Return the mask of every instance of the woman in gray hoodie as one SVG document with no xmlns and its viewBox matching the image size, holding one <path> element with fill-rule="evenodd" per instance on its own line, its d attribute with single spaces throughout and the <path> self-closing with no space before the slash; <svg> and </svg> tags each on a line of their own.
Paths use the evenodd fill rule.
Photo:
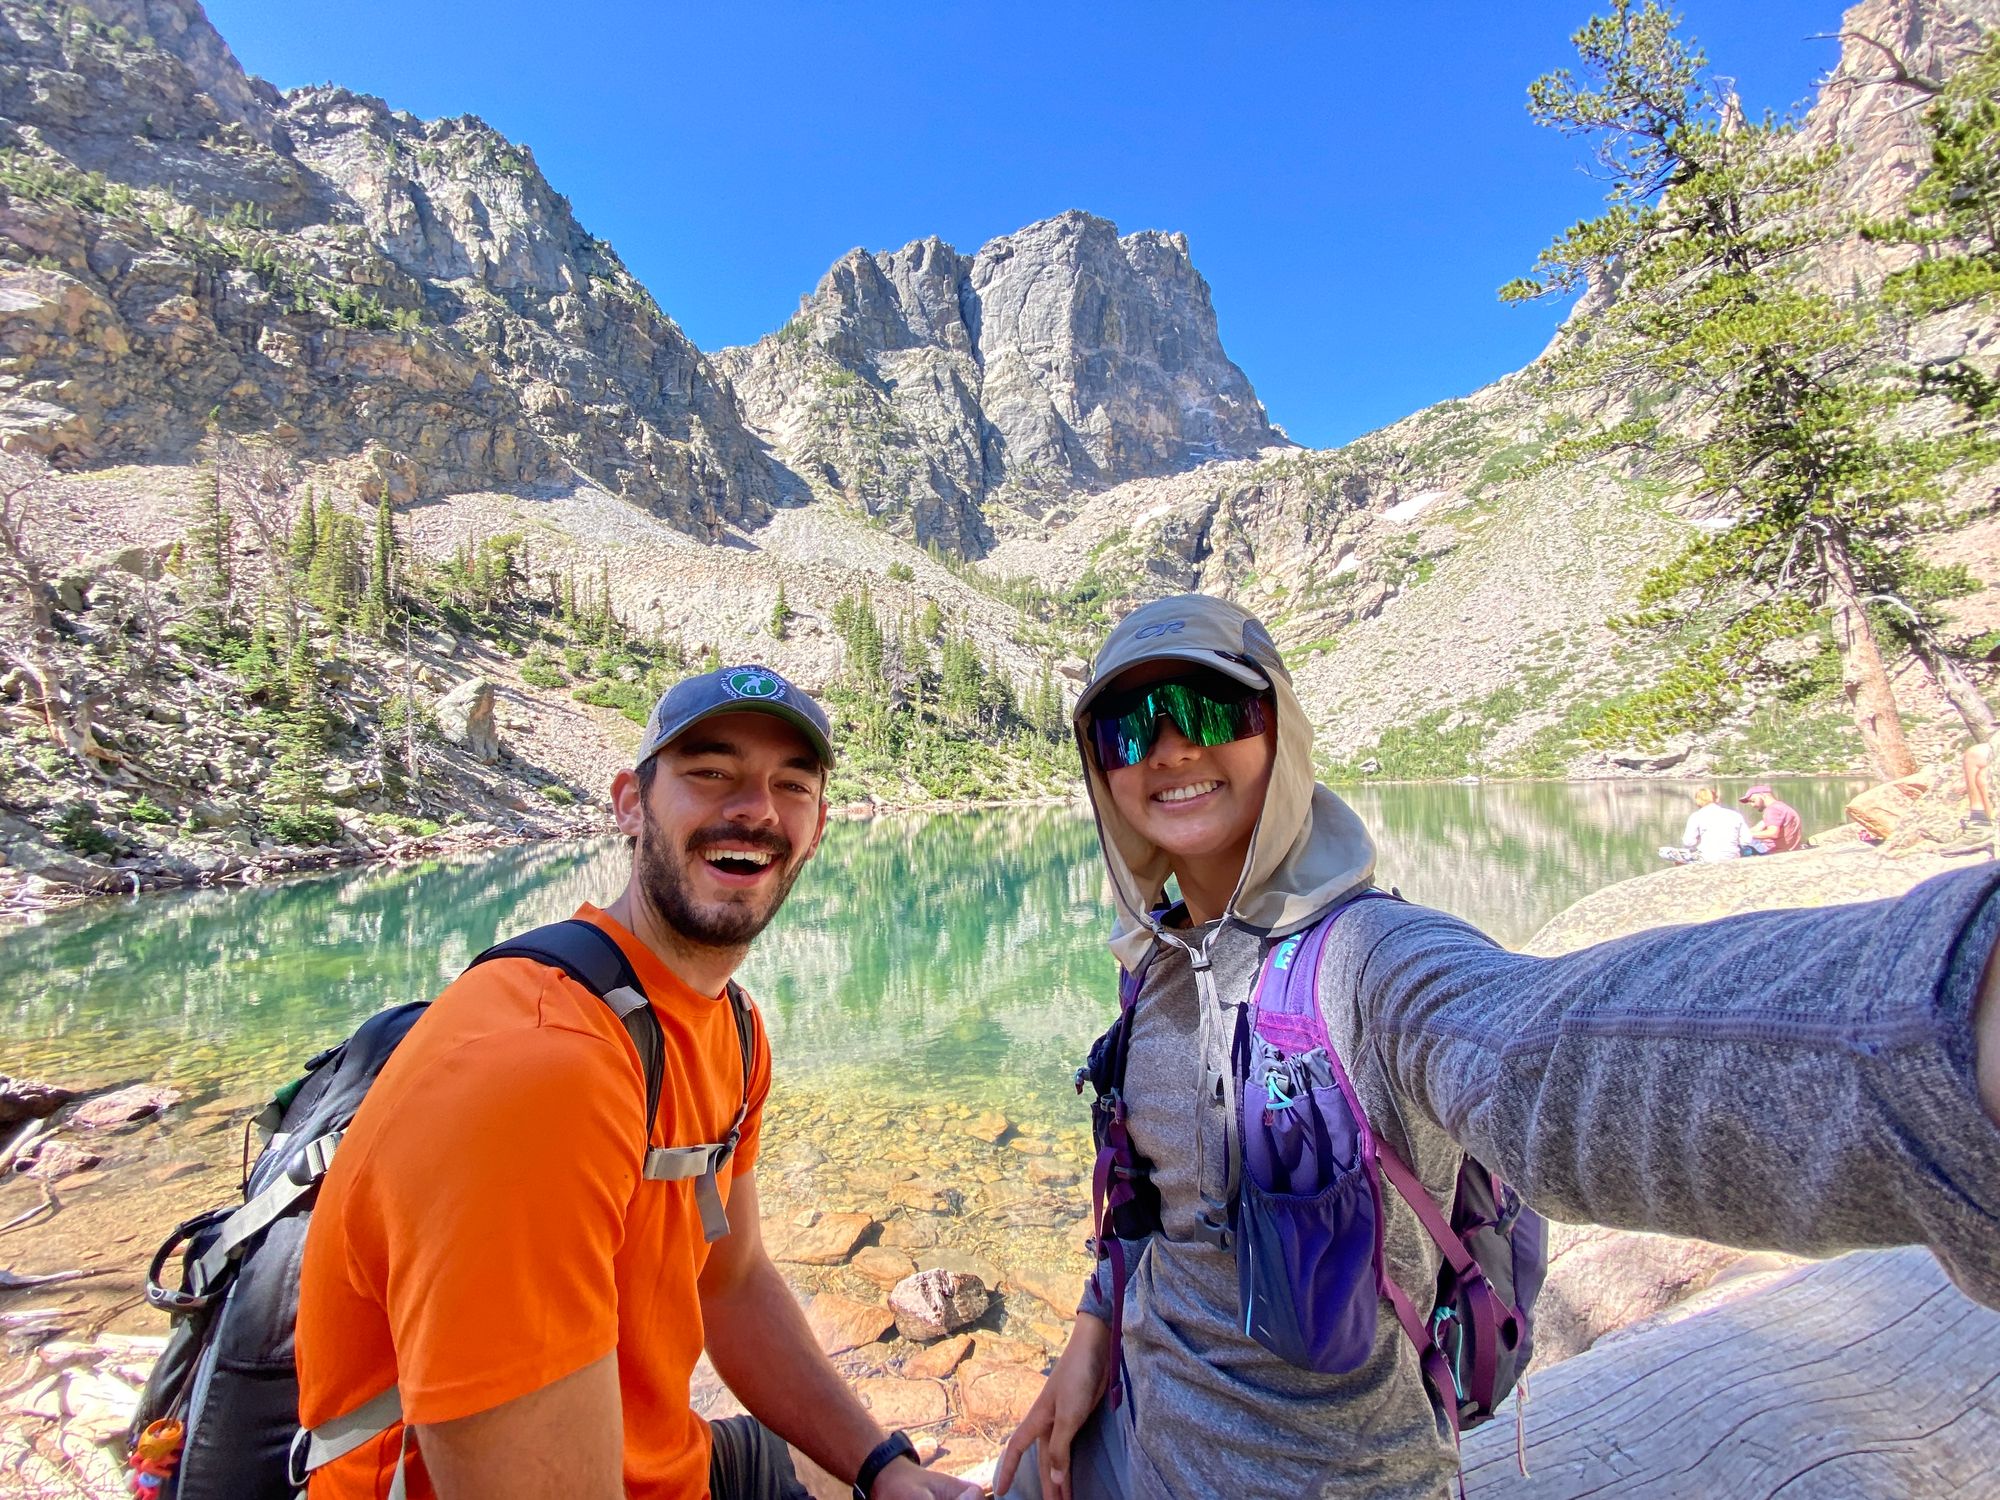
<svg viewBox="0 0 2000 1500">
<path fill-rule="evenodd" d="M 1117 910 L 1111 946 L 1125 970 L 1145 972 L 1133 1009 L 1124 1090 L 1130 1136 L 1160 1197 L 1159 1228 L 1128 1250 L 1122 1324 L 1123 1400 L 1107 1402 L 1112 1362 L 1108 1263 L 1086 1286 L 1072 1339 L 999 1464 L 997 1491 L 1027 1498 L 1324 1496 L 1440 1500 L 1458 1467 L 1454 1437 L 1397 1319 L 1382 1315 L 1370 1356 L 1352 1372 L 1332 1376 L 1288 1363 L 1244 1333 L 1228 1229 L 1235 1174 L 1228 1139 L 1237 1100 L 1230 1039 L 1270 946 L 1337 909 L 1319 968 L 1326 1025 L 1374 1131 L 1448 1208 L 1462 1153 L 1486 1163 L 1547 1216 L 1823 1256 L 1862 1246 L 1926 1243 L 1968 1295 L 2000 1307 L 2000 1003 L 1985 975 L 2000 932 L 2000 864 L 1938 877 L 1895 902 L 1764 913 L 1632 937 L 1550 960 L 1511 954 L 1462 921 L 1400 900 L 1348 901 L 1372 886 L 1374 846 L 1353 810 L 1312 778 L 1311 730 L 1268 631 L 1223 600 L 1183 595 L 1141 607 L 1111 632 L 1076 708 L 1077 735 Z M 1440 1254 L 1407 1205 L 1385 1192 L 1384 1264 L 1403 1289 L 1434 1287 Z M 1176 681 L 1222 705 L 1192 740 L 1167 714 L 1151 721 L 1149 687 Z M 1772 950 L 1798 955 L 1782 975 L 1758 960 Z M 1162 910 L 1170 875 L 1183 905 Z"/>
</svg>

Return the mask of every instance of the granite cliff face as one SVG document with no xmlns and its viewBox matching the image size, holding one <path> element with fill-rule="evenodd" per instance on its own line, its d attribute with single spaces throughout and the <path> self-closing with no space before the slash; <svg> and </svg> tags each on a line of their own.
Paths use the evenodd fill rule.
<svg viewBox="0 0 2000 1500">
<path fill-rule="evenodd" d="M 975 629 L 1019 685 L 1064 661 L 1131 601 L 1185 587 L 1242 596 L 1273 623 L 1332 758 L 1364 760 L 1391 736 L 1468 747 L 1454 770 L 1571 768 L 1563 721 L 1659 670 L 1658 660 L 1625 660 L 1606 621 L 1630 609 L 1639 580 L 1695 523 L 1681 479 L 1636 462 L 1536 469 L 1561 431 L 1604 412 L 1551 386 L 1539 364 L 1328 453 L 1289 446 L 1221 346 L 1209 293 L 1181 238 L 1068 212 L 965 254 L 936 239 L 842 257 L 784 326 L 752 346 L 700 354 L 544 179 L 530 154 L 471 118 L 427 123 L 336 87 L 280 93 L 244 74 L 193 0 L 0 1 L 0 445 L 74 469 L 187 463 L 207 419 L 270 443 L 306 478 L 334 469 L 344 504 L 375 492 L 440 501 L 398 519 L 419 546 L 446 556 L 468 536 L 534 529 L 538 561 L 611 574 L 621 616 L 680 641 L 770 660 L 815 686 L 842 670 L 836 603 L 868 587 L 890 623 L 936 602 L 956 628 Z M 1921 92 L 1895 76 L 1883 46 L 1935 79 L 2000 22 L 2000 0 L 1867 0 L 1846 13 L 1843 57 L 1806 122 L 1810 141 L 1843 146 L 1844 210 L 1886 215 L 1924 169 Z M 103 530 L 103 547 L 163 542 L 183 513 L 166 499 Z M 1951 555 L 1982 580 L 2000 575 L 2000 529 L 1980 522 L 1953 533 Z M 1829 281 L 1865 284 L 1895 254 L 1853 238 L 1825 257 Z M 1941 353 L 1989 346 L 1997 325 L 1985 312 L 1925 332 Z M 1954 602 L 1967 635 L 2000 628 L 2000 589 Z M 799 621 L 783 640 L 766 630 L 782 584 Z M 917 550 L 932 543 L 977 565 L 944 567 Z"/>
<path fill-rule="evenodd" d="M 933 237 L 886 253 L 851 252 L 833 267 L 789 323 L 757 344 L 719 355 L 750 423 L 816 487 L 846 495 L 911 537 L 966 553 L 983 552 L 1010 510 L 1036 516 L 1071 495 L 1283 446 L 1248 381 L 1222 350 L 1208 287 L 1191 262 L 1184 236 L 1146 231 L 1123 236 L 1108 221 L 1071 211 L 992 241 L 969 257 Z"/>
<path fill-rule="evenodd" d="M 0 443 L 74 467 L 186 455 L 209 416 L 232 431 L 269 433 L 301 463 L 357 460 L 382 472 L 400 496 L 585 481 L 654 511 L 700 537 L 764 519 L 791 483 L 761 452 L 709 364 L 604 245 L 584 231 L 527 154 L 472 118 L 425 123 L 338 88 L 282 95 L 244 74 L 193 0 L 97 0 L 91 7 L 0 0 L 0 147 L 11 148 L 0 198 L 0 351 Z"/>
</svg>

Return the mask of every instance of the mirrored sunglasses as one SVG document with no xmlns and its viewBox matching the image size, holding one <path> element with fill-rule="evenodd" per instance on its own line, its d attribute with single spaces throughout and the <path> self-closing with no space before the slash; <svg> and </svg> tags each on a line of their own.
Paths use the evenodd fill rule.
<svg viewBox="0 0 2000 1500">
<path fill-rule="evenodd" d="M 1190 743 L 1207 749 L 1263 733 L 1272 723 L 1273 706 L 1264 692 L 1214 672 L 1197 676 L 1159 681 L 1124 693 L 1106 694 L 1092 706 L 1088 722 L 1089 741 L 1101 769 L 1107 772 L 1140 764 L 1156 743 L 1159 722 L 1164 718 Z"/>
</svg>

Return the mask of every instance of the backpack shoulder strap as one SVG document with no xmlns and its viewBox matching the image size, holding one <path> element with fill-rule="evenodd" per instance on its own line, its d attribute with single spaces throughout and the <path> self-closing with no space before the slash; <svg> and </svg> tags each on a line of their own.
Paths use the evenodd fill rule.
<svg viewBox="0 0 2000 1500">
<path fill-rule="evenodd" d="M 646 1089 L 646 1138 L 649 1143 L 657 1120 L 664 1083 L 665 1047 L 663 1030 L 628 959 L 614 938 L 595 924 L 577 917 L 537 928 L 489 947 L 469 962 L 466 972 L 483 963 L 503 958 L 524 958 L 559 970 L 601 998 L 617 1014 L 636 1047 L 644 1069 Z"/>
<path fill-rule="evenodd" d="M 725 987 L 736 1025 L 742 1064 L 743 1091 L 736 1116 L 721 1142 L 689 1146 L 648 1148 L 643 1171 L 647 1180 L 674 1181 L 693 1179 L 706 1240 L 712 1242 L 728 1234 L 730 1227 L 717 1179 L 717 1172 L 733 1158 L 748 1111 L 750 1081 L 754 1059 L 754 1028 L 751 1003 L 741 987 L 731 980 Z"/>
</svg>

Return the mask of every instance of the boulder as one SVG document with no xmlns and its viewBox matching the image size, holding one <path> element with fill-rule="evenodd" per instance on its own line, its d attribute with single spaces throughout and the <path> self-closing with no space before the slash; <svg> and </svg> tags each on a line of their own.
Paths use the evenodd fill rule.
<svg viewBox="0 0 2000 1500">
<path fill-rule="evenodd" d="M 464 749 L 481 763 L 491 764 L 499 759 L 500 741 L 494 714 L 494 690 L 492 682 L 476 676 L 460 684 L 437 701 L 433 710 L 440 734 L 449 742 Z"/>
<path fill-rule="evenodd" d="M 942 1338 L 977 1320 L 986 1312 L 990 1298 L 985 1284 L 977 1275 L 937 1268 L 914 1273 L 895 1285 L 888 1296 L 896 1327 L 904 1337 L 920 1343 Z"/>
<path fill-rule="evenodd" d="M 77 1092 L 35 1080 L 10 1078 L 0 1074 L 0 1126 L 15 1124 L 25 1120 L 45 1118 L 79 1096 Z"/>
<path fill-rule="evenodd" d="M 1879 840 L 1887 840 L 1911 807 L 1936 785 L 1938 774 L 1934 768 L 1866 789 L 1846 805 L 1845 816 Z"/>
<path fill-rule="evenodd" d="M 170 1107 L 180 1099 L 180 1092 L 163 1086 L 138 1084 L 90 1100 L 78 1107 L 70 1123 L 89 1129 L 104 1129 L 148 1118 Z"/>
<path fill-rule="evenodd" d="M 1607 752 L 1606 757 L 1610 764 L 1621 769 L 1644 772 L 1663 771 L 1680 765 L 1687 759 L 1693 748 L 1692 739 L 1676 742 L 1656 751 L 1636 749 L 1618 749 Z"/>
<path fill-rule="evenodd" d="M 894 1315 L 880 1304 L 867 1303 L 830 1291 L 817 1294 L 806 1307 L 806 1321 L 824 1353 L 832 1355 L 877 1342 L 896 1324 Z"/>
</svg>

